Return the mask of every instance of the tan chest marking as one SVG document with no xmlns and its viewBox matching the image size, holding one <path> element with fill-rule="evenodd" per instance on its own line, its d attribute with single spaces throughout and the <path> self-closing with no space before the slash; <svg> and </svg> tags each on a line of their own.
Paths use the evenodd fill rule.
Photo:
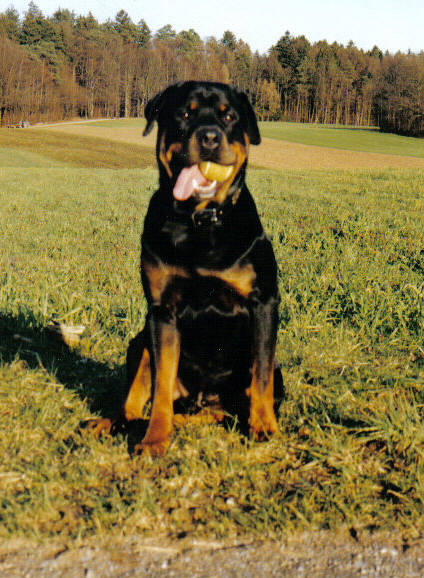
<svg viewBox="0 0 424 578">
<path fill-rule="evenodd" d="M 256 276 L 255 270 L 251 264 L 241 266 L 237 264 L 230 268 L 223 270 L 197 269 L 197 273 L 202 276 L 217 277 L 229 285 L 241 295 L 246 298 L 250 295 Z"/>
<path fill-rule="evenodd" d="M 162 295 L 171 280 L 177 277 L 181 277 L 188 278 L 189 276 L 187 271 L 181 267 L 166 265 L 162 263 L 152 263 L 148 261 L 143 261 L 142 265 L 142 269 L 148 278 L 150 290 L 154 303 L 160 303 Z"/>
</svg>

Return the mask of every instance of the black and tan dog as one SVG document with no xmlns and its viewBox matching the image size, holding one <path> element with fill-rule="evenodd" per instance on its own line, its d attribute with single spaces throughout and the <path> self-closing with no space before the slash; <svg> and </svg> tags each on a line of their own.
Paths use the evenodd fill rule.
<svg viewBox="0 0 424 578">
<path fill-rule="evenodd" d="M 254 113 L 245 94 L 224 84 L 205 82 L 186 82 L 171 86 L 147 103 L 145 114 L 147 122 L 145 136 L 158 123 L 157 154 L 160 176 L 160 186 L 151 199 L 142 234 L 141 276 L 148 307 L 145 329 L 130 343 L 127 359 L 128 391 L 123 408 L 123 419 L 128 420 L 141 418 L 144 405 L 152 397 L 151 417 L 146 434 L 135 450 L 153 455 L 163 454 L 168 446 L 173 426 L 175 400 L 180 397 L 195 397 L 199 395 L 218 394 L 223 405 L 235 411 L 247 405 L 247 419 L 253 438 L 261 439 L 278 431 L 274 408 L 274 380 L 281 382 L 281 375 L 274 362 L 278 315 L 277 269 L 272 247 L 264 232 L 253 200 L 245 183 L 249 144 L 259 145 L 260 137 Z"/>
</svg>

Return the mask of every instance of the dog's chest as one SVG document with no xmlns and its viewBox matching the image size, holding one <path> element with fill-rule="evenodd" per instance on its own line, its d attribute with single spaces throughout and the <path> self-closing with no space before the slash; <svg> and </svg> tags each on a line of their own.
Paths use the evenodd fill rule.
<svg viewBox="0 0 424 578">
<path fill-rule="evenodd" d="M 227 314 L 245 307 L 255 287 L 256 273 L 251 263 L 236 262 L 230 267 L 222 269 L 216 269 L 201 267 L 190 269 L 181 266 L 165 264 L 161 262 L 154 264 L 148 261 L 142 261 L 143 276 L 148 285 L 147 291 L 153 304 L 158 305 L 174 312 L 177 316 L 181 316 L 188 310 L 198 313 L 213 308 Z"/>
<path fill-rule="evenodd" d="M 191 279 L 187 279 L 181 289 L 181 299 L 176 306 L 176 322 L 181 338 L 181 354 L 184 365 L 194 366 L 204 375 L 222 375 L 237 364 L 239 359 L 245 359 L 249 346 L 249 339 L 251 327 L 251 304 L 249 300 L 253 284 L 253 273 L 250 268 L 242 273 L 237 270 L 237 275 L 220 272 L 219 276 L 209 271 L 199 270 Z"/>
</svg>

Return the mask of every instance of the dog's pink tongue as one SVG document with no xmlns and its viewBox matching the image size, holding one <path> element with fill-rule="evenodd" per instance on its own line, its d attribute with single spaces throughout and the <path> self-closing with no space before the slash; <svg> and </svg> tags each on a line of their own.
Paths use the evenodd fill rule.
<svg viewBox="0 0 424 578">
<path fill-rule="evenodd" d="M 173 190 L 173 194 L 175 198 L 180 201 L 186 200 L 193 194 L 195 185 L 194 180 L 200 185 L 206 185 L 210 181 L 207 181 L 200 171 L 197 164 L 190 167 L 183 169 L 180 173 L 177 180 Z"/>
</svg>

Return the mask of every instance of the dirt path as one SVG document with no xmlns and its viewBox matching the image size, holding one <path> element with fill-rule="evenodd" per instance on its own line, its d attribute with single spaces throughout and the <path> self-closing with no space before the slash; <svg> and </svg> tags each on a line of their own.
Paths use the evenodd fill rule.
<svg viewBox="0 0 424 578">
<path fill-rule="evenodd" d="M 66 125 L 77 125 L 82 124 L 84 125 L 88 123 L 96 123 L 104 121 L 109 121 L 112 119 L 106 118 L 101 118 L 97 119 L 87 119 L 79 120 L 61 121 L 49 123 L 37 123 L 28 127 L 29 128 L 41 128 L 58 127 Z"/>
<path fill-rule="evenodd" d="M 424 168 L 424 159 L 413 157 L 352 151 L 299 144 L 267 138 L 262 138 L 262 144 L 258 147 L 252 146 L 250 152 L 250 165 L 278 170 L 297 169 L 348 169 Z M 113 127 L 91 126 L 70 123 L 53 125 L 45 128 L 73 134 L 97 137 L 151 147 L 155 147 L 156 137 L 156 130 L 143 139 L 141 127 Z"/>
<path fill-rule="evenodd" d="M 424 540 L 407 544 L 402 542 L 400 535 L 386 536 L 365 536 L 361 539 L 353 539 L 348 532 L 337 534 L 318 532 L 312 534 L 302 534 L 284 541 L 258 541 L 252 540 L 219 542 L 196 540 L 185 538 L 175 541 L 134 537 L 108 541 L 102 544 L 97 540 L 92 539 L 79 547 L 68 548 L 58 543 L 40 546 L 20 541 L 4 542 L 0 547 L 0 575 L 9 577 L 66 578 L 96 578 L 149 576 L 154 577 L 231 577 L 250 578 L 274 576 L 283 577 L 302 576 L 306 577 L 345 578 L 357 576 L 376 577 L 424 577 Z"/>
</svg>

